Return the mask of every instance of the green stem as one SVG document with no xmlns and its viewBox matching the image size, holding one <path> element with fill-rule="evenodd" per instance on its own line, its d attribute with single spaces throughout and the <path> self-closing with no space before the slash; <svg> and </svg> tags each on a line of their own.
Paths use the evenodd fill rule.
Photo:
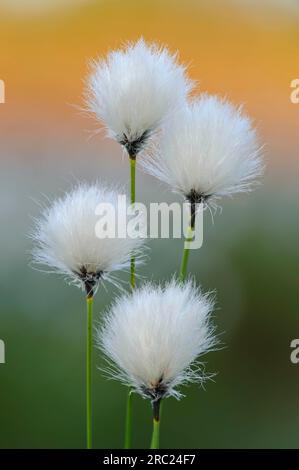
<svg viewBox="0 0 299 470">
<path fill-rule="evenodd" d="M 134 204 L 135 202 L 135 193 L 136 189 L 135 185 L 136 173 L 136 157 L 130 156 L 130 174 L 131 180 L 130 184 L 131 190 L 131 204 Z"/>
<path fill-rule="evenodd" d="M 126 411 L 125 426 L 125 435 L 124 448 L 128 450 L 131 446 L 132 434 L 132 392 L 129 388 L 127 399 Z M 131 155 L 129 156 L 130 164 L 130 201 L 132 205 L 136 202 L 136 156 Z M 134 290 L 135 286 L 135 256 L 131 256 L 130 265 L 130 283 L 132 291 Z"/>
<path fill-rule="evenodd" d="M 129 390 L 127 398 L 126 416 L 125 429 L 125 435 L 124 448 L 126 449 L 130 449 L 131 447 L 131 428 L 132 422 L 131 424 L 132 418 L 132 396 L 133 394 L 131 390 Z"/>
<path fill-rule="evenodd" d="M 190 249 L 189 245 L 193 238 L 193 230 L 190 225 L 188 228 L 188 235 L 184 241 L 184 246 L 181 264 L 180 273 L 179 277 L 181 281 L 184 281 L 186 277 L 188 264 Z"/>
<path fill-rule="evenodd" d="M 160 421 L 155 421 L 157 420 L 153 419 L 153 430 L 151 444 L 151 449 L 159 449 L 159 443 L 160 425 Z"/>
<path fill-rule="evenodd" d="M 189 257 L 190 251 L 190 243 L 192 242 L 194 234 L 196 217 L 196 204 L 191 202 L 190 207 L 190 223 L 187 229 L 187 235 L 184 241 L 184 246 L 181 264 L 179 277 L 181 281 L 184 281 L 186 277 Z"/>
<path fill-rule="evenodd" d="M 136 157 L 134 156 L 130 156 L 130 179 L 131 199 L 132 206 L 135 202 L 136 182 Z M 135 256 L 131 256 L 130 269 L 130 282 L 132 290 L 135 288 Z"/>
<path fill-rule="evenodd" d="M 161 400 L 156 400 L 158 401 L 153 402 L 153 429 L 151 443 L 150 449 L 159 449 L 160 435 L 160 406 Z"/>
<path fill-rule="evenodd" d="M 86 423 L 87 449 L 92 449 L 92 405 L 91 386 L 92 364 L 92 322 L 93 300 L 93 296 L 87 296 L 87 325 L 86 348 Z"/>
</svg>

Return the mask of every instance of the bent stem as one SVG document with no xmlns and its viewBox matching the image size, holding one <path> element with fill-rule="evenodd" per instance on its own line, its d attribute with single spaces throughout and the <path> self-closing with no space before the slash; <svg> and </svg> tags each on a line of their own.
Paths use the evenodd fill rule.
<svg viewBox="0 0 299 470">
<path fill-rule="evenodd" d="M 87 315 L 86 350 L 86 431 L 87 445 L 87 449 L 92 449 L 92 404 L 91 387 L 92 365 L 92 321 L 93 301 L 93 297 L 92 293 L 89 293 L 86 298 L 87 306 Z"/>
<path fill-rule="evenodd" d="M 150 449 L 159 449 L 160 437 L 160 408 L 161 400 L 159 399 L 152 403 L 153 411 L 153 429 L 151 443 Z"/>
<path fill-rule="evenodd" d="M 189 257 L 190 251 L 190 243 L 192 242 L 195 228 L 196 214 L 196 205 L 195 203 L 191 203 L 190 208 L 190 223 L 187 229 L 187 235 L 184 242 L 184 246 L 181 264 L 179 277 L 181 281 L 184 281 L 186 277 Z"/>
</svg>

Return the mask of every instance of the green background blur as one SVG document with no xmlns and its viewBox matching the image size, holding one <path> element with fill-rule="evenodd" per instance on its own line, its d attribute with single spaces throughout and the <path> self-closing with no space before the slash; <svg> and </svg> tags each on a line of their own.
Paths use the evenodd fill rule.
<svg viewBox="0 0 299 470">
<path fill-rule="evenodd" d="M 95 130 L 95 124 L 73 106 L 82 104 L 81 95 L 88 59 L 141 35 L 167 43 L 173 49 L 180 49 L 182 60 L 191 64 L 191 76 L 199 79 L 202 90 L 226 95 L 236 103 L 242 102 L 259 127 L 261 138 L 266 144 L 267 169 L 263 183 L 254 193 L 223 201 L 221 214 L 214 216 L 214 225 L 209 214 L 205 214 L 203 247 L 191 254 L 190 269 L 204 289 L 217 291 L 215 322 L 225 348 L 205 356 L 207 370 L 218 374 L 203 389 L 193 386 L 183 389 L 187 397 L 179 402 L 171 398 L 164 402 L 161 430 L 161 447 L 172 448 L 299 447 L 299 366 L 290 362 L 290 341 L 299 337 L 298 297 L 299 231 L 298 149 L 299 106 L 290 102 L 290 81 L 298 77 L 298 33 L 299 16 L 296 2 L 253 2 L 224 1 L 220 2 L 169 1 L 137 2 L 97 1 L 55 2 L 47 9 L 47 2 L 15 1 L 0 4 L 0 77 L 6 83 L 6 104 L 0 104 L 0 213 L 1 235 L 0 284 L 0 337 L 6 344 L 6 364 L 0 364 L 0 448 L 82 448 L 85 443 L 85 303 L 83 294 L 57 276 L 40 273 L 29 268 L 31 244 L 28 234 L 40 209 L 38 203 L 59 195 L 80 179 L 91 181 L 98 177 L 127 184 L 129 180 L 128 163 L 117 145 L 98 135 L 89 140 L 87 131 Z M 122 448 L 126 388 L 115 382 L 106 380 L 95 368 L 104 364 L 96 351 L 94 357 L 94 445 L 98 448 Z M 154 280 L 169 279 L 179 267 L 182 244 L 180 240 L 152 240 L 147 264 L 140 269 L 140 275 Z M 148 447 L 151 433 L 151 412 L 149 403 L 134 396 L 134 447 Z M 137 172 L 137 198 L 143 202 L 180 200 L 150 177 Z M 95 304 L 95 318 L 100 322 L 101 314 L 117 293 L 113 287 L 99 289 Z M 126 281 L 127 274 L 119 274 Z"/>
</svg>

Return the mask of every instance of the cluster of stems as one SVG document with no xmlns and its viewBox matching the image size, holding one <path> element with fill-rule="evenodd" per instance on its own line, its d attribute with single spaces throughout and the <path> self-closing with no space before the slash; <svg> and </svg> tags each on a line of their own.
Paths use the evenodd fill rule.
<svg viewBox="0 0 299 470">
<path fill-rule="evenodd" d="M 93 288 L 89 283 L 86 283 L 87 324 L 86 335 L 86 443 L 87 449 L 92 449 L 92 329 L 93 299 L 94 295 Z M 192 241 L 195 228 L 196 208 L 196 203 L 190 203 L 190 221 L 186 238 L 184 242 L 184 246 L 179 277 L 182 282 L 186 279 L 188 263 L 190 249 L 189 244 Z M 131 448 L 132 440 L 132 404 L 133 392 L 129 387 L 127 398 L 125 424 L 125 431 L 124 448 L 127 449 Z M 159 449 L 160 425 L 160 413 L 161 399 L 152 401 L 153 417 L 153 429 L 151 443 L 151 449 Z M 131 205 L 134 205 L 136 201 L 136 155 L 129 155 L 130 167 L 130 193 Z M 133 254 L 130 261 L 130 284 L 132 292 L 135 288 L 136 284 L 136 261 Z"/>
<path fill-rule="evenodd" d="M 190 206 L 190 222 L 187 231 L 187 235 L 185 240 L 179 277 L 181 281 L 185 280 L 187 273 L 189 255 L 190 249 L 189 244 L 192 242 L 194 234 L 196 217 L 196 208 L 197 204 L 191 201 Z M 153 416 L 153 428 L 150 449 L 159 449 L 160 443 L 160 418 L 161 398 L 152 402 Z M 129 389 L 127 397 L 125 427 L 125 431 L 124 448 L 127 449 L 131 448 L 132 438 L 132 401 L 133 393 L 131 389 Z M 133 205 L 136 201 L 136 156 L 129 155 L 130 167 L 130 190 L 131 204 Z M 136 284 L 135 279 L 136 272 L 135 271 L 135 257 L 132 255 L 130 265 L 130 281 L 131 289 L 133 290 Z"/>
<path fill-rule="evenodd" d="M 93 297 L 94 299 L 93 287 L 87 283 L 85 284 L 86 292 L 87 322 L 86 335 L 86 445 L 87 449 L 92 449 L 92 327 L 93 305 Z M 131 446 L 132 436 L 132 399 L 133 393 L 129 388 L 127 400 L 124 447 L 128 450 Z M 129 155 L 130 165 L 130 186 L 131 204 L 135 204 L 135 191 L 136 169 L 136 156 Z M 135 257 L 133 254 L 130 261 L 130 283 L 132 291 L 135 287 Z"/>
</svg>

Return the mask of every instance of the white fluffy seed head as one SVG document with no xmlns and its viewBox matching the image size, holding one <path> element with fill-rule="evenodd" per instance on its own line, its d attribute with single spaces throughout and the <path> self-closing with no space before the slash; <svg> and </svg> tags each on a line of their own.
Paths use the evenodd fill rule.
<svg viewBox="0 0 299 470">
<path fill-rule="evenodd" d="M 104 324 L 97 332 L 97 341 L 99 346 L 103 351 L 111 367 L 108 371 L 111 375 L 132 387 L 139 394 L 154 401 L 170 395 L 179 398 L 181 395 L 177 389 L 180 384 L 193 381 L 202 381 L 204 377 L 203 368 L 197 361 L 198 357 L 215 347 L 216 342 L 210 320 L 213 305 L 213 301 L 209 295 L 201 293 L 190 280 L 182 285 L 174 280 L 164 286 L 155 286 L 149 283 L 134 292 L 117 300 L 105 317 Z"/>
<path fill-rule="evenodd" d="M 36 245 L 33 251 L 33 260 L 36 264 L 47 266 L 50 270 L 60 272 L 83 287 L 88 283 L 95 289 L 100 279 L 109 278 L 109 273 L 127 267 L 132 253 L 139 254 L 143 240 L 139 238 L 124 237 L 106 238 L 96 236 L 96 225 L 100 217 L 96 213 L 96 208 L 100 203 L 111 204 L 115 209 L 115 213 L 126 210 L 127 198 L 118 199 L 118 192 L 103 185 L 97 184 L 92 185 L 82 184 L 54 202 L 50 207 L 45 209 L 42 215 L 36 222 L 32 237 Z M 124 224 L 127 225 L 127 220 L 122 218 Z M 121 230 L 127 230 L 125 225 Z"/>
<path fill-rule="evenodd" d="M 129 153 L 136 154 L 143 146 L 147 138 L 160 124 L 165 117 L 184 102 L 188 93 L 192 87 L 191 82 L 186 78 L 184 67 L 178 64 L 176 55 L 171 55 L 167 49 L 154 44 L 148 44 L 141 39 L 135 43 L 129 44 L 126 48 L 110 52 L 107 57 L 93 63 L 93 70 L 87 84 L 86 99 L 88 109 L 95 114 L 98 119 L 104 122 L 108 129 L 108 133 L 127 148 Z"/>
<path fill-rule="evenodd" d="M 190 193 L 198 197 L 198 202 L 252 189 L 255 180 L 262 172 L 261 151 L 256 134 L 249 118 L 242 113 L 240 108 L 236 108 L 228 102 L 220 99 L 216 96 L 202 95 L 197 99 L 184 106 L 165 123 L 159 146 L 152 158 L 144 158 L 142 164 L 145 170 L 171 186 L 173 190 L 179 192 L 190 200 Z"/>
</svg>

